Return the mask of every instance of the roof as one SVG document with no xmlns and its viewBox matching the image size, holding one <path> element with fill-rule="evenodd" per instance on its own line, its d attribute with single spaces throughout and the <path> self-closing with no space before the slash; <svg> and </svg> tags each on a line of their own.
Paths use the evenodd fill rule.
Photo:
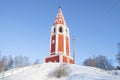
<svg viewBox="0 0 120 80">
<path fill-rule="evenodd" d="M 62 10 L 60 6 L 59 9 L 54 23 L 52 24 L 54 25 L 63 24 L 61 25 L 66 25 L 66 24 L 62 11 Z"/>
</svg>

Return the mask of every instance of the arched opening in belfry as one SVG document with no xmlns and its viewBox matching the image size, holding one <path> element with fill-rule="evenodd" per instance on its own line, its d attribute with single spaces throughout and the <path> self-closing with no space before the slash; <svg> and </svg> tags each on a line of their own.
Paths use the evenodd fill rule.
<svg viewBox="0 0 120 80">
<path fill-rule="evenodd" d="M 62 27 L 60 27 L 59 30 L 60 33 L 64 32 L 63 31 Z"/>
</svg>

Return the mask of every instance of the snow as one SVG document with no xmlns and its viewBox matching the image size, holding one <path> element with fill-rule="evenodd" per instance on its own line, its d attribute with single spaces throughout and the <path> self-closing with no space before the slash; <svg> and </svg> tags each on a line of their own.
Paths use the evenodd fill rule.
<svg viewBox="0 0 120 80">
<path fill-rule="evenodd" d="M 116 70 L 109 71 L 105 71 L 97 68 L 84 66 L 81 66 L 73 64 L 67 64 L 67 68 L 64 68 L 69 70 L 69 75 L 60 77 L 60 78 L 55 77 L 55 75 L 53 74 L 60 65 L 63 65 L 60 63 L 44 63 L 42 64 L 34 65 L 27 67 L 22 68 L 18 68 L 10 70 L 0 73 L 0 80 L 120 80 L 120 71 Z"/>
</svg>

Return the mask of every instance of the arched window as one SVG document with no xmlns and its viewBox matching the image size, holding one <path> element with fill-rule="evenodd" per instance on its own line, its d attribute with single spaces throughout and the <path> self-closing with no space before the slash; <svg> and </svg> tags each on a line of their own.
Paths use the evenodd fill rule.
<svg viewBox="0 0 120 80">
<path fill-rule="evenodd" d="M 55 27 L 53 33 L 56 33 L 56 30 Z"/>
<path fill-rule="evenodd" d="M 59 30 L 60 33 L 64 32 L 63 31 L 62 27 L 60 27 Z"/>
</svg>

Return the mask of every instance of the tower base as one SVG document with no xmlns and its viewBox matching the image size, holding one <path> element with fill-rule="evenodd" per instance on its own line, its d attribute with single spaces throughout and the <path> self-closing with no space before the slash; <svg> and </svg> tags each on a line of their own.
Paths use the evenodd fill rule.
<svg viewBox="0 0 120 80">
<path fill-rule="evenodd" d="M 45 57 L 45 61 L 46 63 L 50 62 L 54 62 L 67 63 L 74 64 L 74 62 L 73 58 L 70 57 L 62 54 L 58 55 L 56 55 L 50 56 L 46 58 Z"/>
</svg>

